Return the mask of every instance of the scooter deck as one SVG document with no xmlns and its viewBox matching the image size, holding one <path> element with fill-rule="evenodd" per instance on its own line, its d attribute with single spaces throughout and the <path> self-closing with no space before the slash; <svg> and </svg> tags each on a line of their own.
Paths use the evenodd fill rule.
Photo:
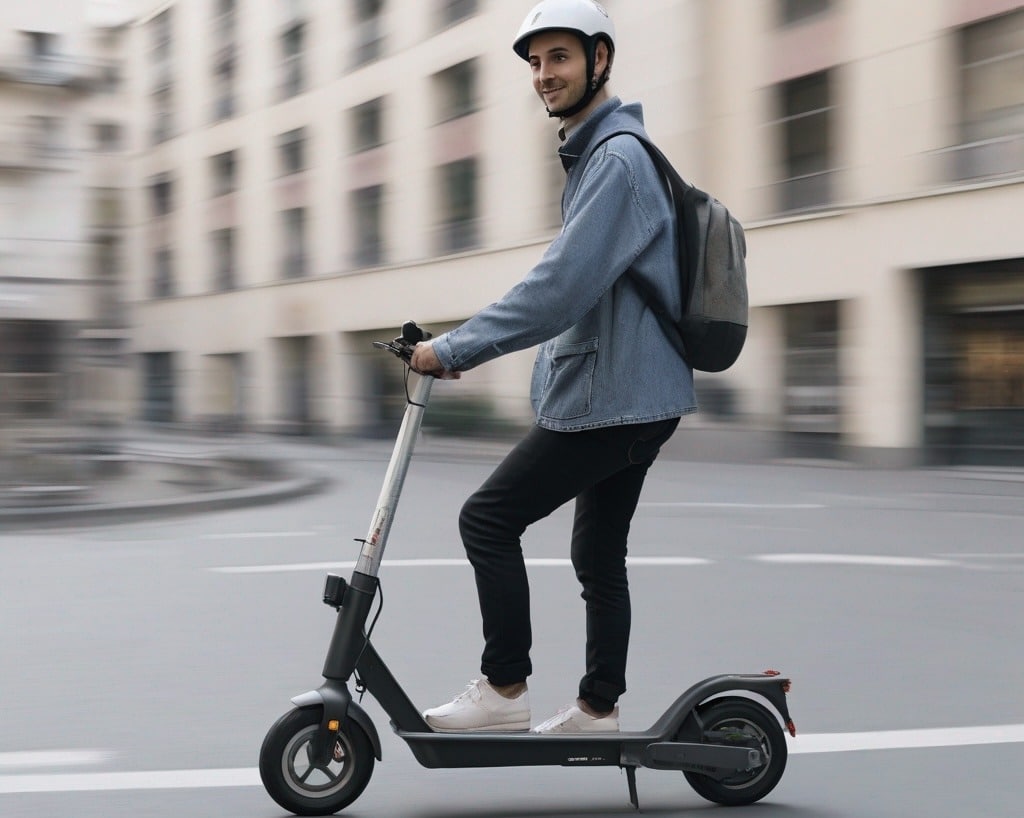
<svg viewBox="0 0 1024 818">
<path fill-rule="evenodd" d="M 471 732 L 451 733 L 402 731 L 392 724 L 395 733 L 408 744 L 418 762 L 426 768 L 455 768 L 512 766 L 641 766 L 659 769 L 705 769 L 720 768 L 734 770 L 748 769 L 762 764 L 760 753 L 749 748 L 668 741 L 655 732 L 618 732 L 575 734 L 539 734 L 527 732 Z"/>
</svg>

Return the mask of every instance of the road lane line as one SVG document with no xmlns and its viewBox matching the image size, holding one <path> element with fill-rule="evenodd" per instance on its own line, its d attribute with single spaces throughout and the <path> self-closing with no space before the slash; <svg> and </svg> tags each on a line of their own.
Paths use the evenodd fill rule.
<svg viewBox="0 0 1024 818">
<path fill-rule="evenodd" d="M 198 769 L 52 774 L 0 775 L 0 794 L 50 793 L 122 790 L 198 789 L 207 788 L 256 787 L 261 785 L 258 768 L 237 768 L 233 769 Z M 819 754 L 841 752 L 920 749 L 1024 743 L 1024 724 L 987 726 L 801 735 L 788 741 L 789 754 Z"/>
<path fill-rule="evenodd" d="M 50 768 L 59 767 L 85 766 L 103 763 L 114 757 L 113 753 L 105 750 L 91 749 L 74 750 L 0 752 L 0 771 L 12 769 L 24 769 L 42 767 Z"/>
<path fill-rule="evenodd" d="M 283 532 L 239 532 L 209 533 L 200 535 L 200 540 L 258 539 L 305 537 L 317 536 L 318 532 L 312 531 L 287 531 Z"/>
<path fill-rule="evenodd" d="M 791 553 L 787 554 L 770 554 L 751 557 L 754 561 L 783 564 L 817 564 L 860 565 L 895 567 L 949 567 L 957 565 L 956 561 L 945 559 L 864 555 L 805 553 Z"/>
<path fill-rule="evenodd" d="M 126 790 L 193 789 L 259 786 L 261 782 L 257 767 L 231 769 L 200 769 L 86 773 L 15 775 L 0 775 L 0 794 L 46 793 Z"/>
<path fill-rule="evenodd" d="M 916 729 L 873 732 L 798 735 L 796 739 L 790 742 L 789 752 L 811 754 L 841 752 L 932 748 L 1024 742 L 1024 724 L 1012 724 L 972 727 Z"/>
<path fill-rule="evenodd" d="M 349 570 L 355 567 L 356 561 L 324 562 L 239 566 L 224 566 L 209 568 L 212 572 L 231 574 L 246 574 L 292 572 L 319 570 Z M 469 563 L 465 558 L 410 559 L 384 560 L 381 568 L 462 567 L 469 567 Z M 711 564 L 710 560 L 692 557 L 627 557 L 627 566 L 691 566 Z M 528 558 L 524 561 L 528 567 L 571 567 L 571 561 L 567 558 Z"/>
<path fill-rule="evenodd" d="M 637 504 L 641 507 L 648 508 L 686 508 L 741 509 L 764 510 L 808 510 L 825 509 L 827 505 L 814 503 L 756 503 L 722 502 L 678 501 L 666 502 L 644 501 Z"/>
</svg>

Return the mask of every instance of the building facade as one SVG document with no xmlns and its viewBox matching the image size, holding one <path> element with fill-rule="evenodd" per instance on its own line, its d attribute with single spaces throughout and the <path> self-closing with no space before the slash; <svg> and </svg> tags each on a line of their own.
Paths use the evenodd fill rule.
<svg viewBox="0 0 1024 818">
<path fill-rule="evenodd" d="M 4 4 L 0 13 L 0 410 L 6 427 L 14 420 L 51 419 L 61 424 L 98 415 L 119 417 L 125 411 L 124 325 L 119 288 L 121 245 L 118 198 L 128 179 L 123 159 L 112 157 L 105 167 L 101 159 L 118 151 L 124 130 L 124 97 L 120 96 L 119 52 L 127 41 L 127 18 L 113 5 L 39 0 L 30 4 Z"/>
<path fill-rule="evenodd" d="M 136 415 L 147 420 L 289 431 L 368 432 L 393 418 L 401 381 L 394 362 L 376 358 L 368 341 L 390 337 L 408 317 L 440 332 L 510 289 L 529 270 L 559 228 L 560 168 L 555 127 L 532 92 L 528 67 L 511 53 L 511 40 L 531 2 L 516 0 L 176 0 L 156 5 L 132 25 L 129 48 L 132 103 L 126 241 Z M 649 131 L 685 177 L 722 198 L 747 226 L 752 318 L 747 349 L 733 370 L 697 379 L 704 411 L 685 427 L 750 433 L 777 451 L 848 456 L 879 463 L 1024 462 L 1024 86 L 1024 3 L 1001 0 L 936 0 L 913 4 L 860 0 L 605 0 L 619 30 L 612 92 L 644 103 Z M 511 423 L 527 423 L 531 351 L 505 357 L 438 389 L 435 417 L 458 419 L 464 405 Z"/>
</svg>

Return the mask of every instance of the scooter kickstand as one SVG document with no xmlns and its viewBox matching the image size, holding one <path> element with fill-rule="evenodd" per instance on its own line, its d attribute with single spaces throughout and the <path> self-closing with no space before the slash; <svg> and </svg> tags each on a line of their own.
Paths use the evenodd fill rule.
<svg viewBox="0 0 1024 818">
<path fill-rule="evenodd" d="M 636 782 L 636 766 L 626 766 L 625 769 L 627 780 L 630 801 L 635 810 L 640 811 Z"/>
</svg>

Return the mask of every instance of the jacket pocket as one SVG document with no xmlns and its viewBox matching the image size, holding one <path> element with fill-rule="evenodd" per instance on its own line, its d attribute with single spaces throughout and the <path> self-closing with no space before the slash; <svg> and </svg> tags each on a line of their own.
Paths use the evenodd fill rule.
<svg viewBox="0 0 1024 818">
<path fill-rule="evenodd" d="M 543 417 L 561 420 L 576 418 L 589 414 L 591 410 L 593 383 L 597 359 L 598 338 L 594 337 L 585 341 L 554 346 L 551 351 L 550 368 L 540 401 L 539 414 Z"/>
</svg>

